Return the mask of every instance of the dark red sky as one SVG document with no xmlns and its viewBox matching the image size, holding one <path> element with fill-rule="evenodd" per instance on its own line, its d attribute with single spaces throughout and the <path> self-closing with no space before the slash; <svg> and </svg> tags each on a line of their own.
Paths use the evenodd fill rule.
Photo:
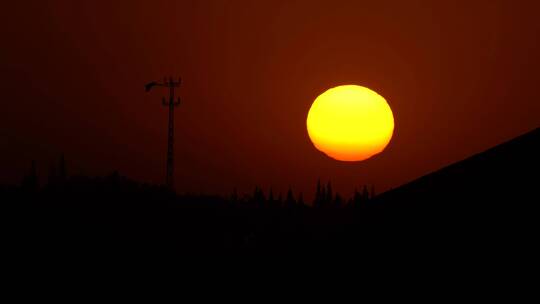
<svg viewBox="0 0 540 304">
<path fill-rule="evenodd" d="M 0 83 L 2 106 L 0 113 L 1 157 L 1 183 L 17 183 L 32 159 L 36 159 L 42 175 L 46 175 L 50 162 L 64 151 L 71 173 L 106 174 L 115 169 L 140 181 L 163 182 L 166 144 L 166 109 L 159 105 L 164 92 L 143 93 L 143 84 L 167 75 L 181 75 L 185 81 L 180 93 L 184 102 L 176 112 L 176 187 L 181 192 L 229 193 L 235 185 L 242 191 L 251 191 L 256 184 L 284 191 L 290 186 L 311 196 L 317 178 L 331 179 L 338 190 L 348 195 L 359 184 L 374 183 L 379 191 L 396 186 L 540 126 L 540 26 L 537 1 L 315 1 L 13 1 L 19 4 L 3 4 L 1 16 Z M 396 128 L 392 142 L 384 153 L 366 162 L 356 163 L 337 162 L 317 151 L 310 142 L 305 127 L 305 117 L 313 99 L 326 89 L 341 84 L 360 84 L 375 90 L 387 99 L 394 112 Z"/>
</svg>

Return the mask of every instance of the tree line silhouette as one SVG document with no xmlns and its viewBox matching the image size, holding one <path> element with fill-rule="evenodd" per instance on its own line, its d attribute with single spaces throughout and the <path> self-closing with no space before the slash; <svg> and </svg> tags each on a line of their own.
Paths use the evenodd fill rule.
<svg viewBox="0 0 540 304">
<path fill-rule="evenodd" d="M 330 180 L 324 185 L 319 178 L 316 185 L 314 201 L 310 204 L 305 203 L 302 191 L 296 196 L 290 186 L 284 197 L 281 192 L 276 195 L 271 187 L 267 195 L 261 187 L 257 186 L 251 194 L 247 194 L 239 195 L 235 187 L 230 196 L 222 199 L 228 200 L 232 203 L 241 203 L 270 208 L 298 208 L 309 206 L 319 208 L 359 207 L 367 203 L 375 197 L 375 188 L 373 184 L 368 192 L 368 185 L 363 185 L 362 190 L 355 189 L 352 197 L 348 199 L 344 199 L 338 192 L 334 192 Z M 57 163 L 50 166 L 46 183 L 42 190 L 61 190 L 74 183 L 92 182 L 92 178 L 80 176 L 69 177 L 67 173 L 66 161 L 63 153 L 59 158 Z M 23 178 L 20 186 L 23 191 L 37 193 L 40 189 L 36 161 L 32 160 L 28 171 Z M 119 173 L 115 171 L 108 178 L 120 178 Z M 158 190 L 168 192 L 163 186 L 153 186 Z M 149 187 L 149 185 L 138 185 L 141 187 Z"/>
<path fill-rule="evenodd" d="M 140 183 L 123 176 L 116 171 L 104 177 L 69 176 L 65 159 L 62 155 L 55 164 L 49 167 L 48 176 L 44 185 L 40 186 L 36 161 L 32 161 L 19 187 L 0 187 L 0 196 L 4 198 L 4 214 L 10 214 L 14 225 L 22 228 L 14 235 L 17 240 L 24 240 L 24 244 L 18 244 L 24 254 L 45 248 L 53 248 L 57 251 L 76 249 L 79 254 L 99 254 L 105 251 L 121 253 L 153 255 L 158 252 L 172 254 L 202 254 L 215 251 L 224 253 L 245 252 L 273 252 L 280 254 L 284 250 L 303 250 L 310 247 L 328 248 L 325 244 L 336 241 L 353 221 L 355 207 L 367 206 L 372 197 L 365 185 L 362 191 L 356 191 L 351 199 L 345 199 L 333 190 L 330 182 L 323 184 L 319 179 L 315 188 L 315 198 L 312 203 L 306 202 L 302 193 L 295 194 L 291 187 L 284 194 L 276 192 L 271 188 L 266 192 L 260 187 L 256 187 L 252 193 L 239 194 L 235 188 L 229 196 L 177 194 L 165 186 Z"/>
<path fill-rule="evenodd" d="M 417 179 L 395 189 L 376 195 L 373 186 L 362 186 L 349 198 L 344 198 L 334 190 L 330 182 L 316 181 L 314 202 L 305 202 L 303 194 L 289 189 L 284 194 L 256 187 L 252 193 L 240 194 L 235 190 L 228 196 L 176 194 L 164 186 L 139 183 L 116 173 L 101 177 L 69 176 L 64 156 L 49 168 L 47 183 L 39 186 L 36 162 L 32 162 L 20 186 L 0 186 L 1 207 L 9 228 L 11 240 L 9 248 L 18 250 L 18 255 L 29 258 L 36 252 L 49 252 L 53 255 L 65 252 L 84 257 L 115 254 L 129 256 L 161 258 L 165 255 L 199 254 L 256 253 L 272 254 L 313 253 L 324 255 L 348 252 L 365 258 L 383 256 L 391 260 L 398 251 L 400 256 L 425 252 L 442 252 L 454 257 L 466 252 L 482 252 L 483 256 L 488 256 L 504 247 L 517 250 L 522 254 L 533 252 L 538 210 L 538 184 L 540 128 L 521 137 Z"/>
</svg>

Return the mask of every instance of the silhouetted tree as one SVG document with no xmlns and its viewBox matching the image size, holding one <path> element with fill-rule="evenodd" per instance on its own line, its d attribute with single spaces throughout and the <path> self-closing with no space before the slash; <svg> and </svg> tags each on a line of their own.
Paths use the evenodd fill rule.
<svg viewBox="0 0 540 304">
<path fill-rule="evenodd" d="M 53 164 L 51 164 L 49 168 L 49 171 L 47 184 L 49 187 L 54 186 L 58 185 L 57 184 L 58 177 L 57 176 L 56 166 Z"/>
<path fill-rule="evenodd" d="M 234 190 L 233 191 L 230 198 L 233 203 L 236 203 L 238 200 L 238 195 L 236 187 L 232 189 Z"/>
<path fill-rule="evenodd" d="M 367 185 L 364 185 L 363 188 L 362 195 L 364 199 L 365 200 L 369 200 L 370 196 L 369 198 L 369 194 L 368 190 Z"/>
<path fill-rule="evenodd" d="M 330 180 L 327 184 L 326 191 L 326 196 L 325 200 L 327 204 L 332 204 L 333 200 L 333 193 L 332 188 Z"/>
<path fill-rule="evenodd" d="M 262 204 L 266 201 L 263 190 L 257 186 L 256 185 L 253 195 L 252 200 L 256 203 Z"/>
<path fill-rule="evenodd" d="M 61 154 L 59 161 L 58 168 L 58 183 L 63 184 L 66 182 L 67 178 L 67 172 L 66 165 L 65 161 L 64 154 Z"/>
<path fill-rule="evenodd" d="M 370 197 L 372 200 L 375 196 L 375 187 L 372 183 Z"/>
<path fill-rule="evenodd" d="M 296 204 L 296 200 L 295 199 L 292 191 L 290 187 L 287 193 L 286 202 L 285 202 L 287 207 L 292 207 Z"/>
<path fill-rule="evenodd" d="M 353 203 L 355 207 L 357 207 L 361 206 L 363 202 L 363 198 L 360 192 L 355 188 L 353 196 Z"/>
<path fill-rule="evenodd" d="M 300 192 L 298 198 L 298 205 L 300 206 L 304 206 L 305 203 L 304 202 L 303 196 L 302 192 Z"/>
<path fill-rule="evenodd" d="M 273 189 L 271 188 L 270 187 L 268 198 L 269 203 L 272 204 L 274 201 Z"/>
<path fill-rule="evenodd" d="M 32 191 L 32 192 L 37 190 L 38 186 L 37 168 L 36 163 L 34 160 L 32 160 L 30 169 L 23 179 L 22 184 L 23 189 L 27 191 Z"/>
<path fill-rule="evenodd" d="M 342 198 L 339 194 L 340 193 L 336 193 L 335 196 L 334 202 L 334 206 L 340 208 L 338 207 L 342 207 L 343 203 L 343 199 Z"/>
<path fill-rule="evenodd" d="M 321 182 L 319 178 L 317 181 L 315 198 L 313 203 L 314 207 L 320 207 L 322 203 L 323 199 L 321 184 Z"/>
<path fill-rule="evenodd" d="M 326 205 L 327 199 L 326 201 L 327 197 L 326 192 L 326 187 L 322 186 L 321 191 L 320 198 L 320 202 L 319 206 L 321 206 L 321 207 Z"/>
</svg>

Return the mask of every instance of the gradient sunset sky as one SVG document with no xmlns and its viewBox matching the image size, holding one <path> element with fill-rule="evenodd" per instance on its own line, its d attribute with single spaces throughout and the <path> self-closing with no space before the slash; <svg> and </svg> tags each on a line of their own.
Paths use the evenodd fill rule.
<svg viewBox="0 0 540 304">
<path fill-rule="evenodd" d="M 374 184 L 379 192 L 399 185 L 508 140 L 540 126 L 540 4 L 536 1 L 224 1 L 14 1 L 3 5 L 1 14 L 0 83 L 2 107 L 0 114 L 0 183 L 18 183 L 33 158 L 37 160 L 40 173 L 44 178 L 50 165 L 62 152 L 66 156 L 69 173 L 99 175 L 118 170 L 123 174 L 144 182 L 162 183 L 165 172 L 167 111 L 160 103 L 166 91 L 144 92 L 143 84 L 169 76 L 181 76 L 184 82 L 179 92 L 183 102 L 176 112 L 176 189 L 180 192 L 229 194 L 235 186 L 242 192 L 251 192 L 255 185 L 284 192 L 290 187 L 311 198 L 317 179 L 331 180 L 335 189 L 347 195 L 362 184 Z M 334 161 L 315 149 L 306 134 L 306 116 L 313 100 L 326 89 L 343 84 L 355 84 L 369 87 L 385 97 L 393 111 L 396 125 L 393 139 L 385 152 L 365 162 L 351 163 Z"/>
</svg>

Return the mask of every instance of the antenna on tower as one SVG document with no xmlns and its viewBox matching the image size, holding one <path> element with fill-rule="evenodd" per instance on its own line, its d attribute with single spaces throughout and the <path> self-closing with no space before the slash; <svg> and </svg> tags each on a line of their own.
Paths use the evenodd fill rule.
<svg viewBox="0 0 540 304">
<path fill-rule="evenodd" d="M 171 77 L 167 78 L 166 76 L 162 82 L 151 82 L 145 85 L 145 91 L 147 92 L 151 91 L 153 87 L 159 86 L 169 88 L 169 98 L 168 102 L 164 97 L 162 102 L 164 106 L 168 107 L 169 111 L 168 128 L 167 161 L 166 174 L 166 186 L 170 189 L 174 189 L 174 108 L 180 104 L 180 100 L 179 96 L 175 102 L 175 88 L 180 87 L 181 83 L 181 78 L 179 77 L 177 82 Z"/>
</svg>

